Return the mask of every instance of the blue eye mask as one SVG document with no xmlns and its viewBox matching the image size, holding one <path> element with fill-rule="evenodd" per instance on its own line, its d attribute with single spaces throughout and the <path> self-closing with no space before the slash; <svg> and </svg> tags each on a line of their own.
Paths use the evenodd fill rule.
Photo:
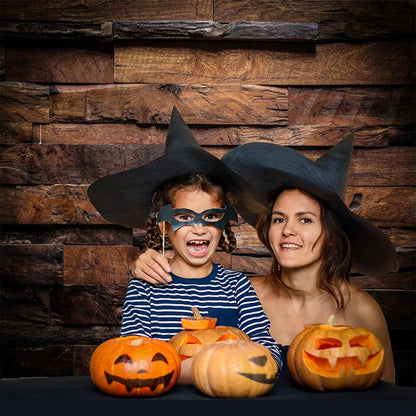
<svg viewBox="0 0 416 416">
<path fill-rule="evenodd" d="M 214 226 L 220 230 L 223 231 L 227 222 L 232 220 L 237 222 L 238 218 L 237 213 L 232 206 L 224 206 L 224 208 L 211 208 L 199 213 L 189 209 L 181 208 L 173 208 L 170 204 L 162 207 L 157 216 L 156 224 L 157 223 L 165 221 L 171 224 L 173 232 L 184 226 L 194 226 L 201 223 L 204 226 Z"/>
</svg>

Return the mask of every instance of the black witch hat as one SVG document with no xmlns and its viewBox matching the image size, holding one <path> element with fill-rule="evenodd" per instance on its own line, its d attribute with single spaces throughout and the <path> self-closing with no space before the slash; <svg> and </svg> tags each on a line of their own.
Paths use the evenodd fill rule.
<svg viewBox="0 0 416 416">
<path fill-rule="evenodd" d="M 88 196 L 90 200 L 102 216 L 109 221 L 127 227 L 145 229 L 146 221 L 152 210 L 152 197 L 156 189 L 162 184 L 179 176 L 190 174 L 205 174 L 214 182 L 224 187 L 225 191 L 231 192 L 236 198 L 235 208 L 247 222 L 254 226 L 259 214 L 265 210 L 265 206 L 260 202 L 261 198 L 253 186 L 237 174 L 219 159 L 203 149 L 198 143 L 176 108 L 173 107 L 165 145 L 165 152 L 163 156 L 141 167 L 102 177 L 88 187 Z"/>
<path fill-rule="evenodd" d="M 344 202 L 345 195 L 354 139 L 354 134 L 350 134 L 316 161 L 312 161 L 293 149 L 283 146 L 269 143 L 255 142 L 239 146 L 229 151 L 223 156 L 222 161 L 252 184 L 265 198 L 274 190 L 284 187 L 297 187 L 303 189 L 323 201 L 335 211 L 352 243 L 353 253 L 353 266 L 356 271 L 363 274 L 381 274 L 398 270 L 398 261 L 394 246 L 383 231 L 366 220 L 355 214 L 348 208 Z"/>
</svg>

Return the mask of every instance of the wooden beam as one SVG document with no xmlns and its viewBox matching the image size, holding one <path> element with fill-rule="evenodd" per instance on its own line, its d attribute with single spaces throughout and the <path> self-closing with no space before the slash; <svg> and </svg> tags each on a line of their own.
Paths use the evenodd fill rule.
<svg viewBox="0 0 416 416">
<path fill-rule="evenodd" d="M 135 0 L 112 1 L 92 0 L 77 2 L 70 0 L 19 0 L 17 5 L 16 0 L 2 0 L 1 12 L 1 18 L 5 20 L 20 21 L 85 22 L 105 22 L 113 20 L 153 20 L 168 19 L 177 20 L 181 19 L 190 20 L 213 20 L 213 0 L 181 0 L 178 8 L 178 0 L 140 0 L 140 4 Z"/>
<path fill-rule="evenodd" d="M 205 40 L 235 40 L 258 41 L 301 41 L 305 42 L 316 41 L 318 36 L 318 25 L 314 23 L 255 22 L 239 21 L 228 23 L 222 23 L 211 21 L 171 21 L 173 20 L 163 21 L 143 21 L 139 22 L 127 21 L 113 21 L 113 34 L 115 40 L 188 40 L 204 39 Z"/>
<path fill-rule="evenodd" d="M 267 86 L 247 85 L 208 85 L 154 84 L 144 84 L 97 86 L 56 86 L 51 97 L 51 111 L 52 119 L 56 122 L 102 122 L 133 121 L 146 124 L 169 124 L 172 109 L 174 104 L 188 124 L 237 124 L 266 125 L 287 125 L 287 89 Z"/>
<path fill-rule="evenodd" d="M 294 43 L 221 42 L 185 41 L 158 42 L 150 41 L 139 45 L 127 42 L 116 43 L 114 61 L 114 81 L 120 83 L 140 83 L 169 82 L 176 83 L 257 84 L 282 86 L 295 85 L 385 85 L 412 84 L 415 78 L 414 57 L 414 43 L 410 41 L 391 41 L 360 43 L 324 43 L 320 44 Z"/>
<path fill-rule="evenodd" d="M 77 83 L 81 84 L 96 83 L 113 83 L 113 50 L 112 45 L 108 45 L 76 47 L 44 47 L 38 46 L 11 46 L 6 49 L 6 78 L 10 81 L 26 81 L 44 83 Z"/>
<path fill-rule="evenodd" d="M 49 88 L 45 86 L 28 83 L 18 82 L 0 82 L 0 121 L 7 122 L 28 122 L 49 123 Z"/>
<path fill-rule="evenodd" d="M 90 42 L 113 42 L 112 27 L 112 22 L 95 23 L 79 22 L 37 22 L 7 21 L 1 23 L 0 29 L 0 33 L 4 41 L 27 41 L 31 42 L 38 41 L 75 41 L 79 43 Z"/>
<path fill-rule="evenodd" d="M 331 88 L 327 87 L 307 88 L 289 88 L 289 125 L 321 125 L 354 126 L 397 125 L 414 125 L 416 118 L 416 94 L 414 86 L 372 86 L 364 88 L 353 87 Z"/>
</svg>

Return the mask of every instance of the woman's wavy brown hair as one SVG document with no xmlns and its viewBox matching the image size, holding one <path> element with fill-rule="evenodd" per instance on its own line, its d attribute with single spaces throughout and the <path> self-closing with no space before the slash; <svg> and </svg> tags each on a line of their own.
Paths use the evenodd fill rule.
<svg viewBox="0 0 416 416">
<path fill-rule="evenodd" d="M 216 200 L 222 204 L 233 205 L 234 201 L 233 195 L 225 192 L 221 185 L 215 183 L 205 175 L 201 174 L 190 174 L 178 177 L 161 185 L 155 192 L 152 199 L 153 208 L 156 213 L 165 205 L 173 203 L 175 195 L 179 190 L 187 189 L 204 191 L 212 196 Z M 154 217 L 148 217 L 146 227 L 146 237 L 147 247 L 156 250 L 162 249 L 162 235 Z M 228 253 L 234 250 L 236 246 L 236 238 L 228 221 L 219 240 L 218 247 Z"/>
<path fill-rule="evenodd" d="M 269 238 L 269 230 L 271 222 L 271 212 L 273 205 L 277 198 L 283 191 L 291 189 L 297 189 L 318 202 L 321 210 L 320 218 L 323 226 L 324 238 L 323 251 L 322 255 L 323 261 L 318 273 L 318 278 L 317 287 L 329 293 L 334 299 L 337 305 L 337 309 L 340 311 L 344 308 L 345 302 L 340 287 L 343 281 L 350 281 L 350 276 L 352 261 L 352 249 L 350 240 L 343 228 L 335 212 L 321 200 L 315 197 L 308 192 L 302 189 L 293 187 L 286 187 L 275 190 L 269 194 L 268 199 L 270 206 L 269 213 L 261 215 L 257 223 L 256 229 L 260 241 L 265 245 L 272 257 L 272 265 L 267 277 L 271 281 L 277 292 L 284 291 L 294 291 L 294 289 L 284 283 L 281 278 L 282 271 L 272 249 Z"/>
</svg>

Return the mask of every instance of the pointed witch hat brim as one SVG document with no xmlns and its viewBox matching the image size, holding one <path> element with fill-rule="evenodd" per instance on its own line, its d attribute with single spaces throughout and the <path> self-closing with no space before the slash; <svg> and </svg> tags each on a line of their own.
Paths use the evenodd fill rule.
<svg viewBox="0 0 416 416">
<path fill-rule="evenodd" d="M 353 252 L 353 271 L 366 275 L 377 275 L 397 271 L 399 266 L 396 251 L 391 241 L 383 231 L 363 218 L 353 213 L 346 205 L 344 201 L 355 134 L 351 134 L 332 148 L 316 161 L 312 161 L 291 148 L 271 143 L 255 142 L 239 146 L 229 151 L 222 157 L 222 161 L 252 184 L 262 195 L 266 200 L 272 191 L 285 187 L 295 187 L 303 189 L 323 201 L 335 211 L 345 231 L 351 240 Z"/>
<path fill-rule="evenodd" d="M 232 170 L 219 159 L 203 149 L 198 143 L 176 108 L 173 107 L 165 145 L 165 152 L 163 156 L 143 166 L 103 177 L 90 185 L 87 192 L 90 200 L 101 215 L 110 222 L 130 228 L 145 228 L 146 222 L 152 210 L 152 198 L 156 189 L 165 182 L 186 174 L 204 174 L 210 177 L 214 182 L 223 186 L 226 192 L 231 192 L 236 198 L 235 207 L 241 216 L 254 227 L 259 214 L 266 210 L 265 205 L 260 202 L 261 198 L 253 186 Z"/>
</svg>

